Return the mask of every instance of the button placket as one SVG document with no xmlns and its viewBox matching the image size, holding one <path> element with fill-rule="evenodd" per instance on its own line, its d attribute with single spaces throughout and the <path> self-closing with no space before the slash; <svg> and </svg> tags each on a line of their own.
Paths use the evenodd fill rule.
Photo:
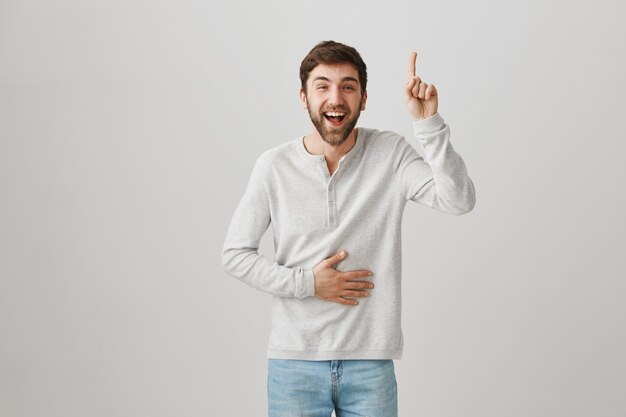
<svg viewBox="0 0 626 417">
<path fill-rule="evenodd" d="M 328 187 L 328 223 L 330 228 L 336 226 L 337 220 L 337 206 L 335 188 L 334 184 L 335 182 L 333 178 L 330 183 Z"/>
<path fill-rule="evenodd" d="M 330 176 L 326 162 L 324 157 L 319 158 L 318 168 L 320 173 L 324 179 L 324 181 L 329 181 L 327 180 L 331 177 Z"/>
</svg>

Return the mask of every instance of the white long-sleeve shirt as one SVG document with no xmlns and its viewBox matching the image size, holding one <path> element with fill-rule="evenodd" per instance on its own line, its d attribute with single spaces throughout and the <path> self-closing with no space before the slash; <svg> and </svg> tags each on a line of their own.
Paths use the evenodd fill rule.
<svg viewBox="0 0 626 417">
<path fill-rule="evenodd" d="M 308 154 L 301 137 L 266 151 L 257 160 L 245 192 L 233 216 L 223 247 L 223 263 L 227 273 L 260 290 L 273 294 L 272 321 L 268 352 L 269 358 L 317 360 L 366 359 L 398 359 L 402 356 L 403 341 L 401 327 L 401 219 L 406 202 L 411 200 L 451 214 L 463 214 L 472 210 L 475 203 L 474 187 L 463 160 L 450 143 L 450 129 L 438 113 L 433 116 L 414 123 L 414 131 L 424 150 L 423 159 L 403 137 L 395 133 L 358 127 L 355 146 L 341 158 L 335 173 L 330 175 L 324 156 Z M 314 298 L 313 267 L 341 249 L 349 255 L 335 267 L 340 271 L 367 269 L 374 273 L 368 278 L 375 286 L 355 307 Z M 258 253 L 259 241 L 271 223 L 274 230 L 275 263 Z"/>
</svg>

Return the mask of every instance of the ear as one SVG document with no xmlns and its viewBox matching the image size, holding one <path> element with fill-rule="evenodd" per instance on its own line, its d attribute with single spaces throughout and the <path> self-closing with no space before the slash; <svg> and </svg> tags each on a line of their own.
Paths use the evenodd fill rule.
<svg viewBox="0 0 626 417">
<path fill-rule="evenodd" d="M 300 91 L 300 100 L 302 108 L 306 109 L 307 107 L 307 101 L 306 92 L 305 94 L 304 89 L 301 88 Z"/>
<path fill-rule="evenodd" d="M 364 111 L 366 108 L 367 95 L 367 91 L 365 91 L 362 98 L 361 105 L 361 111 Z"/>
</svg>

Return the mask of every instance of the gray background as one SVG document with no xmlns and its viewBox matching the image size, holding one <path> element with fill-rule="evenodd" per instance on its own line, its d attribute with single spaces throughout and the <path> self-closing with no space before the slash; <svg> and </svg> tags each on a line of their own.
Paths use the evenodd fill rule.
<svg viewBox="0 0 626 417">
<path fill-rule="evenodd" d="M 475 211 L 457 218 L 410 203 L 404 216 L 403 317 L 405 355 L 396 365 L 401 416 L 623 417 L 626 413 L 625 201 L 625 82 L 624 11 L 618 1 L 573 2 L 569 1 L 488 2 L 478 1 L 383 2 L 371 7 L 362 2 L 234 2 L 229 5 L 200 1 L 2 1 L 0 5 L 0 409 L 1 417 L 40 416 L 265 416 L 266 349 L 271 298 L 225 275 L 220 262 L 220 250 L 231 215 L 242 194 L 256 157 L 264 150 L 311 131 L 308 116 L 298 103 L 298 66 L 305 53 L 321 39 L 334 39 L 356 46 L 369 66 L 369 103 L 358 125 L 412 134 L 402 97 L 409 51 L 419 51 L 418 74 L 439 88 L 440 112 L 451 127 L 453 145 L 465 159 L 478 192 Z M 271 256 L 271 235 L 268 231 L 261 250 Z"/>
</svg>

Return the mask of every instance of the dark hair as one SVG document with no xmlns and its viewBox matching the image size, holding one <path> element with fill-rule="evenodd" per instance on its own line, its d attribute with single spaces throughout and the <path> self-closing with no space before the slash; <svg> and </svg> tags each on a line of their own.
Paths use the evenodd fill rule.
<svg viewBox="0 0 626 417">
<path fill-rule="evenodd" d="M 306 84 L 310 73 L 314 68 L 320 64 L 334 64 L 349 63 L 353 65 L 358 72 L 359 80 L 361 87 L 361 94 L 365 93 L 367 82 L 367 69 L 365 64 L 360 55 L 355 48 L 331 40 L 329 41 L 323 41 L 317 44 L 307 55 L 303 60 L 300 67 L 300 77 L 302 89 L 306 92 Z"/>
</svg>

